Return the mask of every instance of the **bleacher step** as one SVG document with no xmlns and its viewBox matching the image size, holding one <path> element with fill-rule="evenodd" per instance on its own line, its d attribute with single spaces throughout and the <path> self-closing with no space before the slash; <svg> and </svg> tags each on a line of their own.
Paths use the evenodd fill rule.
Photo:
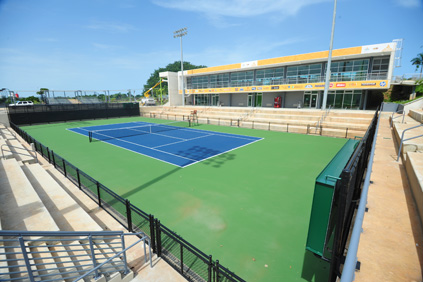
<svg viewBox="0 0 423 282">
<path fill-rule="evenodd" d="M 30 164 L 22 167 L 24 172 L 53 218 L 59 227 L 61 231 L 102 231 L 102 229 L 73 199 L 67 192 L 63 190 L 60 186 L 45 169 L 38 164 Z"/>
<path fill-rule="evenodd" d="M 35 155 L 34 156 L 32 152 L 30 152 L 25 148 L 22 145 L 17 139 L 8 139 L 7 142 L 11 151 L 16 159 L 21 161 L 25 163 L 36 163 L 37 161 Z"/>
<path fill-rule="evenodd" d="M 59 231 L 58 227 L 24 173 L 18 163 L 15 159 L 13 159 L 0 161 L 0 204 L 0 211 L 3 228 L 6 230 L 21 230 L 36 231 L 40 230 L 49 231 Z"/>
</svg>

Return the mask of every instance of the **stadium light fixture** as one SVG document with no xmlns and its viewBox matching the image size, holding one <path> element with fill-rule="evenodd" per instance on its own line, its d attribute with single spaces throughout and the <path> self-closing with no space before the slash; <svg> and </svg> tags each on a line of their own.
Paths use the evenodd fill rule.
<svg viewBox="0 0 423 282">
<path fill-rule="evenodd" d="M 328 59 L 327 66 L 324 91 L 323 100 L 321 108 L 323 110 L 327 109 L 326 108 L 328 92 L 330 84 L 331 68 L 331 62 L 332 56 L 333 42 L 335 26 L 336 14 L 337 0 L 334 0 L 334 4 L 333 19 L 332 26 L 330 43 Z"/>
<path fill-rule="evenodd" d="M 185 104 L 185 94 L 184 79 L 183 60 L 183 54 L 182 37 L 186 35 L 187 35 L 187 29 L 185 26 L 184 28 L 177 30 L 174 33 L 174 38 L 180 38 L 181 54 L 181 67 L 182 89 L 182 106 L 186 105 Z"/>
</svg>

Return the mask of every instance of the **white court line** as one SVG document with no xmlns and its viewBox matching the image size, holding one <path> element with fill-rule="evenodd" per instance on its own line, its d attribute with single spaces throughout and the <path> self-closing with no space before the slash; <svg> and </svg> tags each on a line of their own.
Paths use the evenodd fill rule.
<svg viewBox="0 0 423 282">
<path fill-rule="evenodd" d="M 189 160 L 194 162 L 187 165 L 183 166 L 178 165 L 171 162 L 166 161 L 162 159 L 153 157 L 152 156 L 143 154 L 139 152 L 134 151 L 125 147 L 106 142 L 111 145 L 131 151 L 160 161 L 171 164 L 175 166 L 184 168 L 203 161 L 229 152 L 246 146 L 259 141 L 263 140 L 264 138 L 253 137 L 253 139 L 238 137 L 242 135 L 236 135 L 228 133 L 229 134 L 216 134 L 213 132 L 205 130 L 195 129 L 195 131 L 206 132 L 210 132 L 211 134 L 191 139 L 187 139 L 187 141 L 200 138 L 207 137 L 215 135 L 218 136 L 236 138 L 250 141 L 249 143 L 245 144 L 206 158 L 199 160 L 195 160 L 176 155 L 160 150 L 156 150 L 156 151 L 175 156 L 175 157 Z M 128 143 L 132 143 L 134 145 L 150 149 L 155 150 L 155 147 L 153 148 L 141 145 L 127 141 L 114 138 L 119 141 L 123 141 Z M 181 130 L 191 131 L 193 129 L 178 129 Z M 86 136 L 86 135 L 70 130 L 73 132 L 81 135 Z M 90 131 L 80 127 L 76 129 Z M 172 144 L 167 144 L 162 146 L 170 145 Z M 163 136 L 170 137 L 165 135 L 160 135 Z M 185 141 L 175 142 L 178 143 Z M 160 134 L 155 134 L 158 135 Z"/>
<path fill-rule="evenodd" d="M 193 138 L 189 139 L 184 139 L 181 141 L 171 143 L 158 146 L 154 147 L 151 148 L 157 148 L 166 146 L 175 144 L 183 142 L 185 142 L 193 140 L 202 138 L 207 137 L 212 135 L 210 134 L 211 135 L 206 135 Z"/>
<path fill-rule="evenodd" d="M 164 151 L 159 150 L 146 146 L 142 145 L 132 142 L 129 141 L 116 138 L 111 138 L 112 139 L 118 141 L 124 142 L 137 146 L 149 149 L 162 153 L 174 156 L 175 157 L 186 159 L 192 161 L 196 161 L 196 160 L 184 157 L 177 155 Z M 105 136 L 110 138 L 110 137 L 110 136 L 105 135 L 101 134 L 99 134 Z M 87 130 L 81 128 L 82 130 L 89 131 Z M 109 143 L 108 141 L 107 143 Z"/>
</svg>

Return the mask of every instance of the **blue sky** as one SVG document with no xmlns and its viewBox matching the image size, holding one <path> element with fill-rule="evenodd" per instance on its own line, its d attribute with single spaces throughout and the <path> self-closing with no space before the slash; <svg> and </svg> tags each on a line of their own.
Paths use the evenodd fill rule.
<svg viewBox="0 0 423 282">
<path fill-rule="evenodd" d="M 194 64 L 212 66 L 326 50 L 329 46 L 334 0 L 123 0 L 118 1 L 104 0 L 0 0 L 0 88 L 5 87 L 14 90 L 36 90 L 42 87 L 67 90 L 86 89 L 141 89 L 152 72 L 158 68 L 180 59 L 180 49 L 179 40 L 173 38 L 173 31 L 183 27 L 188 27 L 188 35 L 184 37 L 184 59 Z M 341 48 L 389 42 L 398 38 L 404 38 L 402 67 L 395 70 L 396 75 L 415 73 L 415 68 L 409 61 L 423 50 L 423 0 L 338 0 L 334 48 Z M 29 92 L 19 92 L 23 96 L 34 94 Z"/>
</svg>

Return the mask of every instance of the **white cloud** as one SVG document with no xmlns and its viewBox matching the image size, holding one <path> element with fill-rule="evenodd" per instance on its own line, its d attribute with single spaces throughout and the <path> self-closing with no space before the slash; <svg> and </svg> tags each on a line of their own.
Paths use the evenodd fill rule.
<svg viewBox="0 0 423 282">
<path fill-rule="evenodd" d="M 114 33 L 126 33 L 133 30 L 137 29 L 133 26 L 129 24 L 119 23 L 108 22 L 96 21 L 91 24 L 86 26 L 86 28 L 96 30 L 102 30 Z"/>
<path fill-rule="evenodd" d="M 180 10 L 200 13 L 204 14 L 215 23 L 220 19 L 225 17 L 240 18 L 244 18 L 258 16 L 268 14 L 277 14 L 280 16 L 288 16 L 297 14 L 300 9 L 306 6 L 319 3 L 331 1 L 333 0 L 281 0 L 277 1 L 273 0 L 204 0 L 197 0 L 194 2 L 190 0 L 150 0 L 155 4 L 167 8 Z"/>
<path fill-rule="evenodd" d="M 421 0 L 394 0 L 395 3 L 399 6 L 401 6 L 407 8 L 417 8 L 422 6 L 422 4 Z"/>
</svg>

